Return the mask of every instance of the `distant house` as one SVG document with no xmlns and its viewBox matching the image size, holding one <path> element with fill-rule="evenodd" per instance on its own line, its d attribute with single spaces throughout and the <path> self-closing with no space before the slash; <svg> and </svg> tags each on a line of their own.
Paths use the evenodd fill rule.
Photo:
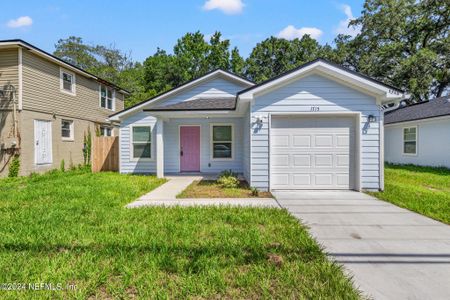
<svg viewBox="0 0 450 300">
<path fill-rule="evenodd" d="M 402 107 L 386 114 L 385 117 L 385 159 L 387 162 L 403 164 L 412 164 L 426 166 L 444 166 L 450 169 L 450 97 L 446 96 L 432 100 L 408 106 Z"/>
<path fill-rule="evenodd" d="M 39 172 L 59 167 L 62 159 L 67 167 L 71 164 L 75 165 L 83 162 L 84 135 L 90 130 L 92 134 L 114 135 L 119 132 L 106 118 L 112 113 L 122 110 L 124 106 L 124 97 L 128 92 L 115 85 L 70 64 L 22 40 L 0 41 L 0 177 L 8 173 L 8 167 L 12 155 L 20 153 L 21 170 L 20 174 L 24 175 L 33 172 Z"/>
<path fill-rule="evenodd" d="M 380 108 L 383 104 L 399 102 L 407 96 L 403 91 L 325 60 L 318 59 L 264 82 L 257 84 L 223 70 L 216 70 L 137 105 L 110 116 L 110 120 L 120 122 L 120 173 L 155 173 L 160 177 L 173 173 L 215 173 L 228 169 L 241 173 L 252 186 L 262 190 L 334 189 L 371 190 L 383 189 L 383 141 L 382 136 L 383 114 Z"/>
</svg>

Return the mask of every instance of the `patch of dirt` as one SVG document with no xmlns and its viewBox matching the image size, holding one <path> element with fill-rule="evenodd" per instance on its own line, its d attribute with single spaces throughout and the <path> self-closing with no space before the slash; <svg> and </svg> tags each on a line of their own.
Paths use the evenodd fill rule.
<svg viewBox="0 0 450 300">
<path fill-rule="evenodd" d="M 282 257 L 278 255 L 271 253 L 267 256 L 268 261 L 273 264 L 277 267 L 281 267 L 284 261 Z"/>
</svg>

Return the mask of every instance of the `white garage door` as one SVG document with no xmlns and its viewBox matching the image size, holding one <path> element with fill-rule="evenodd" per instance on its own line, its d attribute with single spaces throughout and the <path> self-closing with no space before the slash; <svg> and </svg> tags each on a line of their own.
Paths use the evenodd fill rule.
<svg viewBox="0 0 450 300">
<path fill-rule="evenodd" d="M 271 189 L 352 189 L 354 185 L 354 164 L 355 134 L 354 117 L 319 117 L 291 116 L 287 117 L 276 116 L 272 118 L 271 133 L 271 152 L 270 156 L 271 166 Z"/>
</svg>

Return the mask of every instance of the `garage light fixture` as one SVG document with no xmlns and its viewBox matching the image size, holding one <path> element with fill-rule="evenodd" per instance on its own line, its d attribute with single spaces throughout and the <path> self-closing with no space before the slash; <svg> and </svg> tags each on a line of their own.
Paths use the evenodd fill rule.
<svg viewBox="0 0 450 300">
<path fill-rule="evenodd" d="M 369 115 L 368 117 L 368 121 L 369 123 L 373 123 L 376 122 L 376 117 L 373 115 Z"/>
</svg>

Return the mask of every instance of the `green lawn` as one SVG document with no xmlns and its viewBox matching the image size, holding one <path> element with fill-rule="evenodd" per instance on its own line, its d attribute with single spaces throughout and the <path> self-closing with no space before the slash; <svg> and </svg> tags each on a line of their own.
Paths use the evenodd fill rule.
<svg viewBox="0 0 450 300">
<path fill-rule="evenodd" d="M 193 298 L 197 299 L 214 298 L 300 298 L 357 299 L 359 295 L 337 265 L 329 261 L 302 226 L 284 210 L 247 208 L 159 208 L 125 209 L 124 205 L 159 185 L 161 181 L 153 177 L 120 175 L 115 173 L 91 173 L 79 171 L 21 178 L 0 180 L 0 283 L 38 283 L 70 285 L 76 286 L 76 290 L 52 291 L 0 291 L 1 299 L 30 298 L 96 298 L 100 299 L 113 298 Z"/>
<path fill-rule="evenodd" d="M 385 168 L 385 192 L 370 193 L 379 198 L 408 209 L 446 223 L 450 225 L 450 169 L 443 168 L 421 167 L 409 165 L 393 165 L 387 164 Z"/>
<path fill-rule="evenodd" d="M 240 181 L 239 187 L 235 188 L 225 188 L 221 187 L 219 183 L 215 180 L 198 180 L 200 181 L 195 181 L 191 184 L 183 191 L 176 198 L 251 198 L 255 197 L 266 198 L 273 198 L 270 192 L 259 192 L 257 196 L 253 196 L 250 187 L 246 181 Z"/>
</svg>

